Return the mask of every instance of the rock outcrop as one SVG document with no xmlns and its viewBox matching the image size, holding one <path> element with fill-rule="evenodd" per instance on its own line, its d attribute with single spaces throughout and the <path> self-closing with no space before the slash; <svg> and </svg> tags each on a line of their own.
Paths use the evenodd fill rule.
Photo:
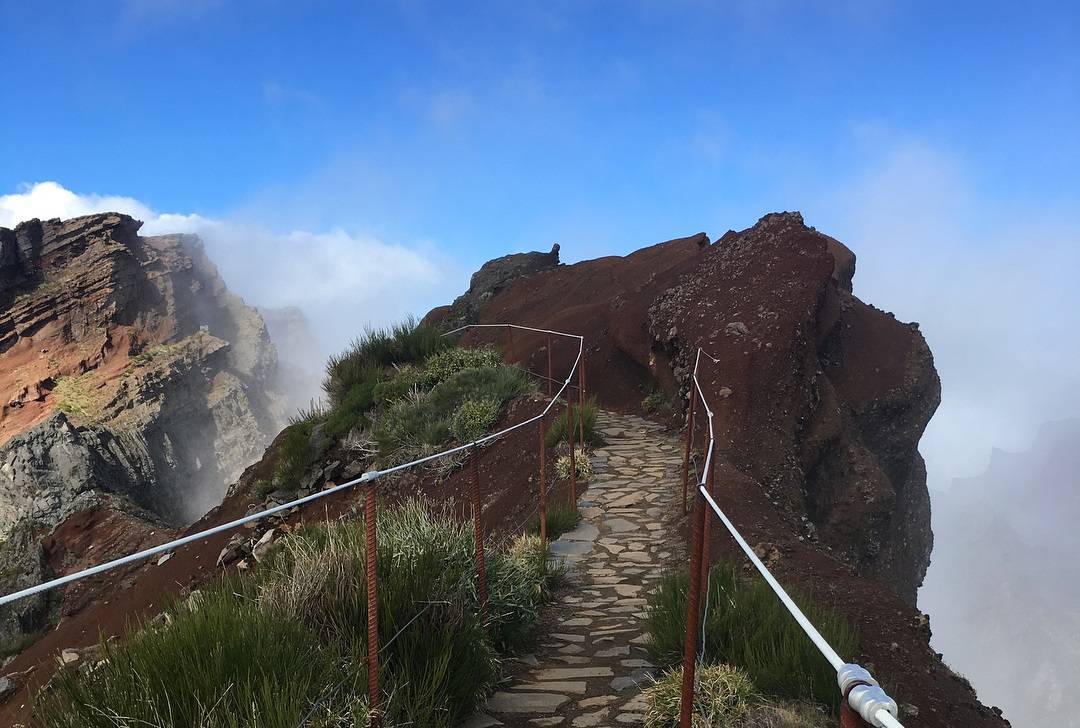
<svg viewBox="0 0 1080 728">
<path fill-rule="evenodd" d="M 68 220 L 30 221 L 0 232 L 0 536 L 21 574 L 41 575 L 31 570 L 39 540 L 76 513 L 109 507 L 174 524 L 190 523 L 216 504 L 245 467 L 257 459 L 284 421 L 283 399 L 275 392 L 278 356 L 259 313 L 229 292 L 195 235 L 138 236 L 140 223 L 122 214 L 100 214 Z"/>
<path fill-rule="evenodd" d="M 702 358 L 701 381 L 713 408 L 718 442 L 717 498 L 747 539 L 769 557 L 781 579 L 815 595 L 848 617 L 860 632 L 860 654 L 851 657 L 876 666 L 925 726 L 1004 726 L 999 714 L 979 704 L 969 683 L 953 674 L 929 646 L 929 620 L 915 608 L 916 591 L 924 576 L 933 542 L 925 468 L 917 444 L 940 399 L 940 384 L 930 351 L 916 324 L 908 324 L 859 300 L 853 293 L 856 256 L 840 242 L 805 225 L 800 214 L 768 214 L 750 229 L 727 232 L 713 244 L 704 233 L 651 246 L 625 256 L 582 261 L 512 280 L 478 307 L 474 319 L 480 323 L 514 322 L 584 335 L 588 389 L 606 407 L 638 412 L 646 395 L 661 393 L 672 403 L 686 402 L 698 345 L 710 355 Z M 546 370 L 547 336 L 515 332 L 513 339 L 499 333 L 511 359 L 534 371 Z M 577 349 L 566 341 L 550 340 L 556 377 L 569 370 Z M 724 530 L 713 528 L 713 552 L 740 559 Z M 450 308 L 431 311 L 428 321 L 458 324 Z M 491 332 L 471 332 L 471 339 L 491 341 Z"/>
<path fill-rule="evenodd" d="M 446 309 L 437 309 L 439 319 L 454 327 L 476 322 L 481 307 L 501 290 L 518 278 L 554 268 L 560 265 L 559 252 L 560 246 L 556 242 L 549 253 L 533 252 L 510 254 L 487 262 L 471 276 L 469 289 L 459 297 Z"/>
<path fill-rule="evenodd" d="M 724 458 L 760 483 L 772 501 L 807 517 L 815 538 L 847 556 L 860 570 L 886 578 L 913 604 L 929 562 L 932 539 L 926 471 L 917 443 L 940 401 L 940 384 L 929 349 L 915 324 L 905 324 L 857 299 L 851 292 L 856 258 L 844 245 L 804 225 L 798 212 L 767 215 L 750 229 L 728 234 L 705 253 L 696 269 L 657 300 L 650 310 L 650 332 L 685 391 L 698 344 L 718 359 L 704 368 L 718 390 L 727 388 L 730 397 L 715 397 Z"/>
</svg>

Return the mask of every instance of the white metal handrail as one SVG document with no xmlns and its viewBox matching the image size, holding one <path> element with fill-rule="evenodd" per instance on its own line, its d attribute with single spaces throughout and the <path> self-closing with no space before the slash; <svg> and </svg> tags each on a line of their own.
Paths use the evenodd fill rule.
<svg viewBox="0 0 1080 728">
<path fill-rule="evenodd" d="M 869 672 L 857 664 L 845 662 L 794 601 L 757 555 L 710 494 L 707 485 L 707 475 L 710 471 L 715 447 L 715 434 L 713 428 L 713 412 L 709 406 L 698 377 L 700 360 L 703 353 L 716 365 L 720 359 L 709 354 L 699 346 L 691 379 L 707 413 L 709 438 L 704 468 L 698 489 L 705 501 L 796 622 L 837 673 L 838 685 L 851 707 L 866 721 L 877 728 L 904 728 L 897 718 L 898 710 L 896 702 L 886 694 Z"/>
</svg>

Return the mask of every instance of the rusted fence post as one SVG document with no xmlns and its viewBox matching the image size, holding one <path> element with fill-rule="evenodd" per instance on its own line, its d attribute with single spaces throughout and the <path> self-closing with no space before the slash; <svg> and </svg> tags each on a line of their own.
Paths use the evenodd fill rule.
<svg viewBox="0 0 1080 728">
<path fill-rule="evenodd" d="M 855 710 L 851 708 L 845 698 L 841 703 L 839 723 L 840 728 L 869 728 L 869 726 Z"/>
<path fill-rule="evenodd" d="M 574 438 L 574 429 L 572 403 L 573 405 L 573 395 L 567 390 L 567 424 L 566 431 L 569 447 L 570 492 L 570 503 L 576 507 L 577 500 L 576 495 L 576 482 L 577 478 L 576 469 L 576 460 Z"/>
<path fill-rule="evenodd" d="M 846 685 L 842 683 L 842 696 L 840 708 L 839 723 L 840 728 L 870 728 L 870 726 L 854 708 L 852 708 L 849 702 L 849 696 L 852 690 L 861 685 L 871 685 L 861 678 L 849 681 L 845 681 Z"/>
<path fill-rule="evenodd" d="M 688 490 L 690 457 L 692 449 L 695 424 L 696 397 L 696 390 L 691 386 L 690 395 L 691 393 L 688 418 L 686 444 L 684 456 L 683 471 L 682 498 L 682 507 L 685 514 L 687 506 L 687 500 Z"/>
<path fill-rule="evenodd" d="M 706 516 L 703 533 L 701 572 L 701 588 L 704 594 L 708 587 L 708 576 L 711 566 L 710 524 L 712 520 L 711 511 L 706 510 Z M 712 452 L 712 457 L 709 461 L 709 468 L 703 480 L 710 495 L 715 499 L 714 478 L 716 466 L 716 452 L 714 446 Z M 702 501 L 701 506 L 707 509 L 707 505 Z M 705 456 L 708 458 L 708 451 Z"/>
<path fill-rule="evenodd" d="M 706 409 L 706 415 L 708 419 L 706 420 L 703 435 L 703 467 L 700 482 L 706 484 L 711 496 L 712 493 L 711 480 L 713 461 L 709 456 L 711 414 Z M 707 562 L 709 559 L 711 525 L 712 519 L 707 517 L 704 524 L 704 538 L 703 557 Z M 710 464 L 709 472 L 705 472 L 704 467 L 705 461 Z M 715 453 L 713 455 L 715 459 Z"/>
<path fill-rule="evenodd" d="M 553 373 L 552 364 L 552 352 L 553 340 L 551 335 L 549 334 L 547 338 L 548 339 L 547 352 L 547 376 L 548 396 L 549 400 L 552 396 Z"/>
<path fill-rule="evenodd" d="M 584 419 L 585 403 L 585 367 L 584 350 L 582 347 L 582 355 L 578 372 L 579 402 L 578 422 L 580 435 L 579 440 L 583 448 L 585 447 Z"/>
<path fill-rule="evenodd" d="M 539 524 L 540 536 L 543 544 L 547 545 L 546 512 L 546 504 L 547 498 L 545 472 L 546 451 L 545 432 L 545 421 L 542 415 L 539 421 Z"/>
<path fill-rule="evenodd" d="M 366 487 L 365 500 L 366 579 L 368 647 L 367 651 L 369 694 L 369 702 L 371 710 L 371 718 L 370 725 L 374 728 L 378 728 L 380 723 L 379 662 L 377 586 L 377 536 L 376 529 L 377 487 L 375 483 L 368 483 Z"/>
<path fill-rule="evenodd" d="M 471 479 L 470 496 L 474 530 L 476 571 L 477 575 L 477 590 L 482 622 L 487 627 L 487 603 L 488 599 L 486 575 L 486 565 L 482 516 L 482 506 L 480 496 L 479 473 L 479 448 L 473 448 L 470 454 L 471 466 Z"/>
<path fill-rule="evenodd" d="M 509 362 L 511 358 L 511 354 L 513 347 L 513 329 L 511 325 L 507 324 L 507 343 L 506 358 Z"/>
<path fill-rule="evenodd" d="M 690 550 L 688 600 L 682 676 L 680 714 L 680 728 L 691 728 L 696 670 L 696 651 L 698 635 L 702 550 L 704 538 L 704 526 L 706 522 L 706 505 L 700 491 L 695 487 L 696 498 L 693 513 L 693 533 Z"/>
</svg>

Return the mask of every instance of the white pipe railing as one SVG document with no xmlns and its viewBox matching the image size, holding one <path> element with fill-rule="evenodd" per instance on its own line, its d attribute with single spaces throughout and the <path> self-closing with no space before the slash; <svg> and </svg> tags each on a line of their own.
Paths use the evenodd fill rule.
<svg viewBox="0 0 1080 728">
<path fill-rule="evenodd" d="M 161 554 L 206 538 L 274 515 L 309 503 L 357 485 L 371 482 L 379 478 L 500 439 L 511 432 L 540 420 L 547 414 L 570 385 L 583 356 L 583 336 L 511 324 L 471 324 L 446 332 L 444 337 L 471 328 L 512 328 L 577 339 L 579 344 L 577 355 L 567 378 L 540 414 L 471 442 L 405 463 L 381 470 L 368 471 L 359 477 L 349 481 L 301 498 L 276 506 L 146 549 L 0 597 L 0 606 L 47 591 Z"/>
<path fill-rule="evenodd" d="M 700 360 L 702 353 L 716 364 L 720 361 L 699 347 L 692 375 L 694 385 L 708 416 L 709 439 L 703 473 L 697 488 L 705 501 L 796 622 L 837 673 L 838 684 L 848 703 L 864 720 L 877 728 L 905 728 L 897 719 L 898 710 L 896 702 L 885 693 L 868 671 L 854 663 L 846 663 L 802 611 L 757 555 L 710 494 L 706 483 L 715 448 L 715 434 L 713 428 L 713 412 L 710 408 L 698 377 Z"/>
</svg>

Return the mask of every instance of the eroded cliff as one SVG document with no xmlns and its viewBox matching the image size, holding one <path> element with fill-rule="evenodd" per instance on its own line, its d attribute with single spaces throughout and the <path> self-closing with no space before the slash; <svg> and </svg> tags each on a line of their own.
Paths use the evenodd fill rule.
<svg viewBox="0 0 1080 728">
<path fill-rule="evenodd" d="M 5 590 L 24 581 L 38 581 L 50 568 L 39 552 L 41 539 L 74 514 L 96 510 L 121 511 L 145 522 L 189 523 L 220 502 L 228 486 L 257 458 L 283 423 L 284 407 L 274 389 L 278 357 L 260 315 L 227 289 L 196 236 L 139 237 L 140 223 L 125 215 L 103 214 L 67 220 L 31 221 L 0 231 L 0 465 L 0 557 L 11 565 Z M 40 628 L 41 607 L 17 618 L 25 631 Z"/>
</svg>

